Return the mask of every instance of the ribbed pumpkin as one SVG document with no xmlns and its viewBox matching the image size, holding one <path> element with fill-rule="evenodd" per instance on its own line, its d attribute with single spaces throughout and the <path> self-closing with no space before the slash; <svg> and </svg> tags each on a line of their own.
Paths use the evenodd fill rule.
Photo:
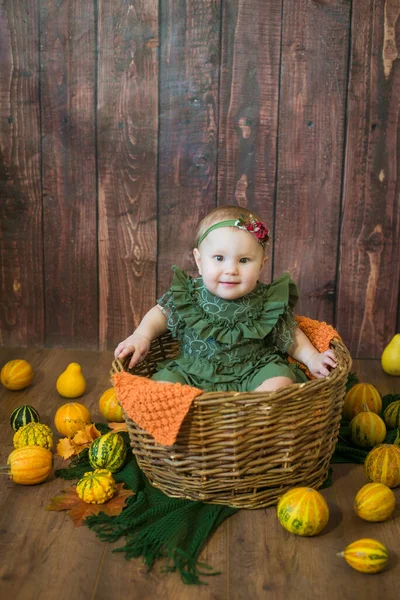
<svg viewBox="0 0 400 600">
<path fill-rule="evenodd" d="M 365 573 L 376 573 L 382 571 L 387 565 L 389 557 L 386 547 L 378 541 L 370 538 L 364 538 L 353 542 L 346 547 L 344 551 L 337 554 L 343 557 L 350 566 L 356 570 Z"/>
<path fill-rule="evenodd" d="M 75 433 L 84 427 L 84 425 L 91 422 L 91 416 L 88 409 L 83 404 L 75 402 L 67 403 L 59 407 L 55 414 L 54 421 L 55 426 L 58 432 L 63 435 L 69 437 L 73 437 Z"/>
<path fill-rule="evenodd" d="M 1 370 L 0 377 L 1 382 L 7 389 L 14 390 L 20 390 L 25 388 L 31 384 L 34 374 L 32 366 L 25 360 L 17 359 L 6 363 Z"/>
<path fill-rule="evenodd" d="M 10 423 L 12 428 L 16 431 L 25 425 L 31 422 L 36 422 L 37 424 L 40 420 L 40 415 L 33 406 L 27 405 L 20 405 L 11 413 L 10 418 Z"/>
<path fill-rule="evenodd" d="M 384 484 L 391 488 L 394 488 L 400 485 L 400 448 L 393 444 L 381 444 L 372 449 L 368 454 L 364 462 L 364 470 L 367 477 L 370 481 Z"/>
<path fill-rule="evenodd" d="M 114 496 L 117 488 L 115 481 L 110 471 L 105 469 L 95 469 L 94 471 L 86 472 L 82 478 L 77 482 L 76 489 L 77 494 L 84 502 L 94 504 L 103 504 Z"/>
<path fill-rule="evenodd" d="M 343 416 L 347 421 L 351 421 L 362 409 L 362 404 L 366 403 L 370 411 L 379 414 L 382 408 L 382 402 L 381 397 L 377 389 L 372 384 L 358 383 L 351 388 L 346 394 L 343 407 Z"/>
<path fill-rule="evenodd" d="M 374 522 L 380 522 L 389 519 L 393 512 L 396 504 L 396 498 L 392 490 L 387 486 L 381 483 L 368 483 L 359 490 L 355 498 L 354 509 L 357 515 L 365 521 Z"/>
<path fill-rule="evenodd" d="M 106 469 L 112 472 L 116 472 L 121 469 L 125 461 L 127 450 L 124 440 L 121 435 L 115 432 L 110 432 L 95 439 L 90 446 L 89 451 L 89 462 L 93 469 Z"/>
<path fill-rule="evenodd" d="M 50 428 L 44 424 L 33 422 L 31 422 L 17 430 L 13 437 L 13 444 L 15 448 L 20 448 L 26 446 L 40 446 L 49 450 L 53 447 L 53 434 Z"/>
<path fill-rule="evenodd" d="M 366 448 L 370 448 L 383 442 L 386 436 L 386 427 L 383 419 L 369 409 L 365 402 L 362 406 L 362 411 L 357 414 L 351 421 L 349 431 L 350 438 L 353 444 L 359 447 Z"/>
<path fill-rule="evenodd" d="M 392 402 L 388 405 L 384 412 L 383 418 L 389 431 L 400 427 L 400 400 Z"/>
<path fill-rule="evenodd" d="M 329 509 L 325 500 L 321 494 L 312 488 L 302 487 L 297 487 L 290 490 L 283 495 L 278 502 L 277 511 L 278 519 L 282 526 L 290 532 L 302 536 L 314 536 L 321 532 L 327 524 L 329 517 Z"/>
<path fill-rule="evenodd" d="M 27 446 L 13 450 L 8 457 L 8 470 L 10 477 L 15 483 L 25 485 L 34 485 L 42 482 L 46 480 L 52 471 L 53 459 L 52 453 L 48 450 L 39 446 Z"/>
<path fill-rule="evenodd" d="M 108 388 L 102 395 L 99 400 L 99 408 L 100 412 L 105 419 L 110 422 L 123 422 L 124 420 L 122 409 L 120 405 L 116 396 L 115 388 Z"/>
</svg>

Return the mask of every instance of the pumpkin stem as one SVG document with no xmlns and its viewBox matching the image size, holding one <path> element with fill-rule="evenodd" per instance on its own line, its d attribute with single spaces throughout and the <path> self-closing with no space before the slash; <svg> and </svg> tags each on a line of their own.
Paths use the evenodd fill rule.
<svg viewBox="0 0 400 600">
<path fill-rule="evenodd" d="M 393 444 L 399 447 L 400 447 L 400 428 L 398 428 L 396 437 L 394 441 L 393 440 Z"/>
<path fill-rule="evenodd" d="M 370 412 L 370 411 L 369 407 L 367 403 L 362 403 L 361 407 L 363 412 Z"/>
<path fill-rule="evenodd" d="M 337 553 L 336 552 L 336 556 L 344 557 L 344 551 L 341 552 Z"/>
</svg>

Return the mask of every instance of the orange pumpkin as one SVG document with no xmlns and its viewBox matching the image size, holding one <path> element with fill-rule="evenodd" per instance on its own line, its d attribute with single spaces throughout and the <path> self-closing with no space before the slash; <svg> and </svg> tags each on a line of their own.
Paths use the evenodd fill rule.
<svg viewBox="0 0 400 600">
<path fill-rule="evenodd" d="M 64 436 L 73 437 L 75 433 L 84 427 L 84 425 L 91 422 L 91 416 L 87 408 L 80 403 L 74 402 L 62 404 L 57 411 L 54 418 L 54 423 L 58 432 Z"/>
<path fill-rule="evenodd" d="M 22 390 L 31 384 L 34 374 L 32 366 L 25 360 L 16 359 L 18 360 L 13 360 L 6 363 L 1 370 L 0 379 L 4 387 L 11 390 Z"/>
<path fill-rule="evenodd" d="M 122 423 L 124 420 L 122 409 L 120 405 L 116 396 L 115 388 L 109 388 L 104 392 L 100 398 L 99 403 L 99 409 L 101 414 L 107 421 L 114 422 Z"/>
<path fill-rule="evenodd" d="M 8 471 L 11 479 L 16 483 L 24 485 L 34 485 L 42 482 L 46 480 L 52 471 L 53 457 L 52 453 L 48 450 L 42 447 L 36 446 L 26 446 L 13 450 L 8 457 Z"/>
<path fill-rule="evenodd" d="M 362 411 L 362 406 L 364 403 L 368 405 L 369 410 L 377 414 L 381 413 L 382 405 L 381 397 L 377 389 L 371 384 L 360 383 L 353 386 L 346 394 L 343 407 L 343 415 L 346 420 L 351 421 L 358 413 Z"/>
</svg>

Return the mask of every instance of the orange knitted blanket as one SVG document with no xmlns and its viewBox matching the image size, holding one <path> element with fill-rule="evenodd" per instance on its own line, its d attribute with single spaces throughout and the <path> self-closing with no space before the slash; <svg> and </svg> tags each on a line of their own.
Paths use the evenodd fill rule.
<svg viewBox="0 0 400 600">
<path fill-rule="evenodd" d="M 116 373 L 112 378 L 117 397 L 125 413 L 141 428 L 153 436 L 158 443 L 168 446 L 173 445 L 176 440 L 180 427 L 195 397 L 203 393 L 201 389 L 178 383 L 160 383 L 147 378 L 133 375 L 126 372 Z"/>
<path fill-rule="evenodd" d="M 168 446 L 175 443 L 181 425 L 195 397 L 203 393 L 200 389 L 187 385 L 157 382 L 147 378 L 136 376 L 126 372 L 122 372 L 113 375 L 113 383 L 117 397 L 126 414 L 141 428 L 153 436 L 158 443 Z M 328 324 L 310 319 L 306 317 L 296 317 L 297 323 L 320 353 L 329 348 L 330 341 L 334 338 L 341 338 L 336 330 Z M 310 376 L 304 365 L 300 365 L 306 372 Z M 290 362 L 297 362 L 290 358 Z"/>
</svg>

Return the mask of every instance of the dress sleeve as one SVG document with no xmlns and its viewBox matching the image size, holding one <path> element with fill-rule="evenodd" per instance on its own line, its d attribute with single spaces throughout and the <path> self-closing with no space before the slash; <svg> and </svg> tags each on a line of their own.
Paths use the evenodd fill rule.
<svg viewBox="0 0 400 600">
<path fill-rule="evenodd" d="M 294 341 L 295 332 L 298 326 L 292 310 L 288 309 L 284 315 L 280 316 L 271 334 L 273 344 L 277 347 L 280 352 L 287 354 Z"/>
<path fill-rule="evenodd" d="M 270 285 L 268 297 L 268 301 L 271 302 L 277 297 L 284 300 L 284 305 L 269 336 L 268 342 L 277 348 L 282 353 L 287 354 L 289 349 L 294 341 L 295 332 L 298 326 L 294 316 L 294 308 L 297 302 L 299 295 L 297 286 L 287 273 L 285 273 Z"/>
<path fill-rule="evenodd" d="M 183 295 L 190 299 L 189 289 L 190 279 L 178 266 L 173 266 L 174 275 L 171 287 L 156 301 L 161 308 L 163 313 L 167 320 L 167 328 L 172 334 L 174 338 L 181 338 L 182 333 L 185 328 L 185 323 L 179 312 L 179 306 L 177 305 L 176 298 Z"/>
</svg>

